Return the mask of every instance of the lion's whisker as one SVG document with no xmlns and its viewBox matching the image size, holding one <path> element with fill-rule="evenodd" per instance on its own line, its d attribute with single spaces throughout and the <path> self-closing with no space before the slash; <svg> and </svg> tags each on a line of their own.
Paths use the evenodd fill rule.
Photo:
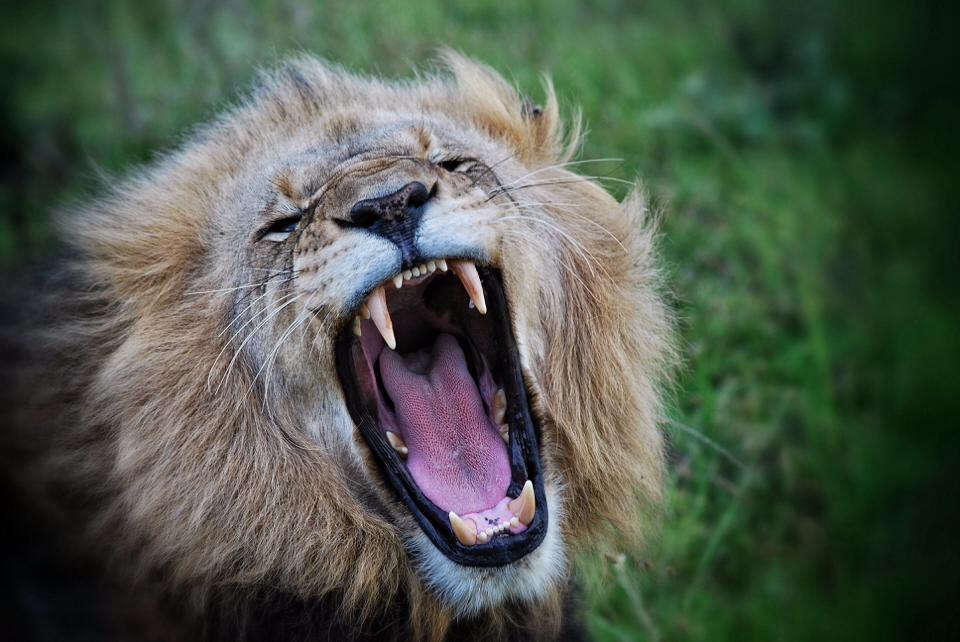
<svg viewBox="0 0 960 642">
<path fill-rule="evenodd" d="M 259 301 L 270 294 L 271 290 L 266 290 L 265 292 L 251 301 L 231 319 L 226 326 L 217 336 L 219 337 L 226 333 L 241 316 L 245 314 Z M 276 285 L 282 285 L 292 281 L 293 277 L 280 282 Z M 243 295 L 237 301 L 238 304 L 243 303 Z"/>
<path fill-rule="evenodd" d="M 556 225 L 546 220 L 518 213 L 500 217 L 496 222 L 516 219 L 525 220 L 538 223 L 543 225 L 562 236 L 569 244 L 573 248 L 577 250 L 586 261 L 594 275 L 597 268 L 603 269 L 602 262 L 598 259 L 578 241 L 563 229 Z M 519 212 L 519 208 L 513 207 L 513 210 Z"/>
<path fill-rule="evenodd" d="M 494 163 L 489 165 L 485 165 L 484 171 L 472 180 L 470 187 L 474 187 L 484 178 L 488 175 L 493 175 L 495 180 L 499 183 L 499 180 L 494 172 L 495 168 L 499 166 L 503 163 L 516 157 L 514 153 L 510 153 Z"/>
<path fill-rule="evenodd" d="M 613 177 L 608 177 L 588 175 L 575 175 L 575 178 L 566 178 L 548 179 L 520 185 L 506 186 L 499 186 L 494 188 L 489 191 L 487 201 L 500 194 L 506 194 L 525 189 L 529 189 L 535 187 L 570 184 L 576 184 L 592 180 L 616 182 L 631 186 L 635 186 L 635 182 Z"/>
<path fill-rule="evenodd" d="M 598 259 L 562 229 L 544 220 L 521 214 L 511 214 L 497 219 L 498 222 L 513 219 L 524 220 L 544 225 L 548 230 L 559 234 L 568 243 L 569 247 L 581 257 L 595 276 L 597 266 L 610 279 L 609 274 Z M 567 272 L 569 276 L 579 282 L 583 290 L 599 303 L 599 299 L 593 288 L 589 287 L 582 277 L 580 271 L 561 262 L 561 267 Z"/>
<path fill-rule="evenodd" d="M 302 293 L 290 293 L 280 298 L 275 304 L 279 306 L 267 315 L 257 326 L 250 331 L 238 347 L 233 357 L 224 371 L 224 374 L 216 389 L 212 392 L 217 393 L 225 381 L 241 350 L 255 333 L 266 323 L 284 308 L 288 305 L 302 296 Z M 246 326 L 253 322 L 258 317 L 268 311 L 269 307 L 254 315 L 235 332 L 225 344 L 212 363 L 210 372 L 208 376 L 208 390 L 210 386 L 213 369 L 226 350 L 240 334 Z M 280 301 L 284 301 L 281 306 Z"/>
<path fill-rule="evenodd" d="M 249 396 L 255 387 L 256 382 L 260 375 L 266 369 L 264 380 L 263 408 L 266 409 L 269 396 L 270 375 L 272 364 L 280 348 L 295 328 L 308 318 L 311 313 L 310 308 L 305 308 L 287 327 L 275 343 L 263 365 L 259 368 L 245 394 Z"/>
<path fill-rule="evenodd" d="M 554 164 L 541 167 L 526 174 L 507 183 L 499 185 L 500 188 L 508 188 L 518 183 L 531 176 L 547 171 L 555 169 L 561 169 L 567 167 L 589 163 L 612 162 L 623 162 L 624 158 L 617 158 L 612 157 L 608 158 L 585 159 Z"/>
<path fill-rule="evenodd" d="M 569 208 L 583 208 L 584 204 L 574 203 L 568 203 L 549 201 L 542 201 L 535 203 L 523 203 L 513 202 L 507 207 L 513 207 L 519 209 L 528 209 L 535 210 L 550 207 L 576 217 L 596 227 L 618 244 L 625 254 L 629 252 L 620 239 L 604 226 L 598 222 L 582 214 L 578 213 Z"/>
<path fill-rule="evenodd" d="M 231 287 L 206 290 L 190 291 L 183 293 L 186 295 L 195 295 L 204 294 L 223 293 L 246 289 L 261 287 L 274 278 L 281 276 L 287 275 L 287 271 L 277 271 L 276 273 L 259 281 Z M 290 271 L 289 275 L 291 279 L 296 273 Z"/>
<path fill-rule="evenodd" d="M 248 334 L 237 348 L 233 357 L 225 370 L 224 375 L 220 383 L 214 393 L 216 394 L 226 379 L 244 347 L 259 329 L 284 309 L 298 300 L 303 294 L 300 292 L 275 309 L 268 315 L 252 330 Z"/>
<path fill-rule="evenodd" d="M 234 316 L 226 325 L 224 329 L 220 331 L 217 335 L 218 338 L 222 336 L 231 329 L 232 326 L 244 315 L 251 310 L 256 303 L 272 293 L 268 290 L 251 301 L 240 310 Z M 245 323 L 240 329 L 246 325 Z"/>
</svg>

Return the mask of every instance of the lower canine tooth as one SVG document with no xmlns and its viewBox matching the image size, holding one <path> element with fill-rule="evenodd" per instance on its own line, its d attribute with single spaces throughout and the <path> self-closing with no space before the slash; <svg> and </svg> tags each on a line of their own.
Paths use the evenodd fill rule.
<svg viewBox="0 0 960 642">
<path fill-rule="evenodd" d="M 495 394 L 492 401 L 492 412 L 495 423 L 500 424 L 504 423 L 506 408 L 506 401 L 505 394 L 503 389 L 498 389 Z"/>
<path fill-rule="evenodd" d="M 528 526 L 532 523 L 535 514 L 536 504 L 534 489 L 531 481 L 527 479 L 520 494 L 516 499 L 509 502 L 508 506 L 511 511 L 523 525 Z"/>
<path fill-rule="evenodd" d="M 477 541 L 478 537 L 476 524 L 471 520 L 459 517 L 455 512 L 451 511 L 448 516 L 454 533 L 459 541 L 466 546 L 473 546 Z"/>
<path fill-rule="evenodd" d="M 409 453 L 409 450 L 402 438 L 398 435 L 390 431 L 386 431 L 386 437 L 392 448 L 400 454 L 400 455 L 405 456 Z"/>
</svg>

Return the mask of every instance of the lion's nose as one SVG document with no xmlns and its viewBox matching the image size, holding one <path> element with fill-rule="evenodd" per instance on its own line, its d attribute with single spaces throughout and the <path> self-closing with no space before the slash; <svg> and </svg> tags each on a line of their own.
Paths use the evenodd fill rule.
<svg viewBox="0 0 960 642">
<path fill-rule="evenodd" d="M 361 200 L 354 204 L 350 211 L 351 222 L 355 225 L 370 228 L 382 221 L 388 223 L 398 222 L 425 204 L 432 196 L 425 184 L 414 180 L 392 194 L 380 197 Z"/>
<path fill-rule="evenodd" d="M 382 197 L 360 200 L 350 210 L 351 224 L 389 240 L 397 246 L 401 253 L 402 268 L 410 268 L 419 260 L 415 245 L 416 233 L 424 211 L 423 207 L 435 193 L 420 181 L 413 181 L 391 194 Z"/>
</svg>

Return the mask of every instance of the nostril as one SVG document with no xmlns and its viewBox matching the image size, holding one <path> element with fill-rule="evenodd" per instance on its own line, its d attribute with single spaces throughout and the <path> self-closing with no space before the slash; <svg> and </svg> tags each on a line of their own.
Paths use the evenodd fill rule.
<svg viewBox="0 0 960 642">
<path fill-rule="evenodd" d="M 391 221 L 405 217 L 408 211 L 422 206 L 436 193 L 436 185 L 429 189 L 422 183 L 418 181 L 413 181 L 394 193 L 381 197 L 361 200 L 350 209 L 350 224 L 361 227 L 371 227 L 380 220 Z"/>
<path fill-rule="evenodd" d="M 407 207 L 413 208 L 422 206 L 428 201 L 432 194 L 424 184 L 417 181 L 407 185 L 404 189 L 409 189 L 407 197 Z"/>
<path fill-rule="evenodd" d="M 381 217 L 380 208 L 374 199 L 367 199 L 359 202 L 352 207 L 350 213 L 350 221 L 353 225 L 361 227 L 369 227 L 376 223 Z"/>
</svg>

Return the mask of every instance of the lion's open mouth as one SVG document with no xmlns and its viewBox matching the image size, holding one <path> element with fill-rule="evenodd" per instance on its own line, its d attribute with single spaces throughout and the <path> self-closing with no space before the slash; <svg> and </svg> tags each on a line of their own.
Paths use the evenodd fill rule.
<svg viewBox="0 0 960 642">
<path fill-rule="evenodd" d="M 465 261 L 434 261 L 403 273 L 372 292 L 337 341 L 337 367 L 349 410 L 386 477 L 433 543 L 452 560 L 465 565 L 488 566 L 512 563 L 539 545 L 546 531 L 547 513 L 536 427 L 529 407 L 507 305 L 498 271 L 476 267 Z"/>
</svg>

